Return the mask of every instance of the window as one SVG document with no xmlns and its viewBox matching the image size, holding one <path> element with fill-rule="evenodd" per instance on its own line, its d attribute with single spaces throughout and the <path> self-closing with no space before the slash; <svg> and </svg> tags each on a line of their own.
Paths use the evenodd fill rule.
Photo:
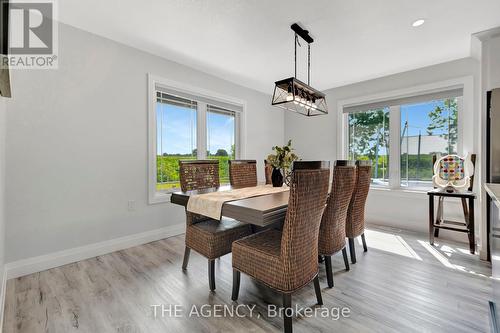
<svg viewBox="0 0 500 333">
<path fill-rule="evenodd" d="M 372 160 L 372 184 L 380 186 L 388 186 L 394 188 L 400 188 L 427 189 L 432 187 L 433 165 L 433 155 L 459 154 L 459 149 L 458 145 L 460 140 L 458 126 L 463 89 L 451 89 L 446 91 L 371 103 L 367 104 L 344 107 L 346 126 L 346 154 L 350 160 Z"/>
<path fill-rule="evenodd" d="M 236 128 L 236 113 L 232 111 L 210 105 L 207 105 L 207 157 L 210 159 L 219 159 L 219 174 L 221 184 L 229 183 L 229 171 L 228 160 L 236 158 L 235 140 Z"/>
<path fill-rule="evenodd" d="M 177 97 L 158 91 L 157 96 L 156 111 L 157 127 L 157 154 L 156 171 L 157 175 L 156 188 L 157 191 L 166 191 L 180 187 L 179 178 L 179 160 L 184 159 L 197 159 L 197 142 L 196 138 L 197 126 L 197 102 Z"/>
<path fill-rule="evenodd" d="M 431 187 L 433 172 L 433 156 L 438 155 L 457 154 L 458 114 L 458 98 L 452 98 L 413 104 L 401 105 L 401 186 L 406 187 Z"/>
<path fill-rule="evenodd" d="M 150 149 L 149 167 L 150 173 L 149 183 L 150 203 L 168 201 L 167 193 L 180 189 L 179 174 L 179 160 L 200 159 L 219 159 L 220 184 L 229 183 L 228 161 L 240 157 L 239 137 L 240 115 L 243 110 L 243 103 L 226 97 L 212 96 L 205 91 L 199 93 L 189 92 L 184 88 L 177 90 L 160 82 L 163 80 L 150 77 L 149 83 L 151 100 L 149 105 L 150 121 L 149 141 Z"/>
<path fill-rule="evenodd" d="M 388 185 L 389 169 L 389 107 L 369 111 L 352 113 L 348 115 L 349 133 L 349 141 L 348 145 L 349 155 L 349 159 L 354 160 L 372 160 L 372 183 L 383 185 Z"/>
</svg>

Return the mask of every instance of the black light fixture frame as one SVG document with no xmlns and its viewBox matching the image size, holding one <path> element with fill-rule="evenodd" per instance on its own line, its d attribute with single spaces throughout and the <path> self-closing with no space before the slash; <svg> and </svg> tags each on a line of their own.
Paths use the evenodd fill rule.
<svg viewBox="0 0 500 333">
<path fill-rule="evenodd" d="M 294 56 L 295 72 L 293 77 L 281 80 L 275 82 L 275 87 L 272 101 L 272 105 L 302 114 L 308 116 L 316 116 L 328 113 L 325 96 L 323 93 L 315 89 L 310 86 L 310 44 L 315 41 L 309 34 L 309 32 L 301 27 L 295 22 L 291 27 L 294 32 Z M 301 37 L 308 45 L 308 71 L 307 84 L 297 79 L 297 44 L 299 44 L 298 37 Z"/>
<path fill-rule="evenodd" d="M 10 80 L 10 72 L 8 64 L 4 65 L 5 61 L 4 59 L 8 57 L 9 51 L 9 12 L 10 6 L 9 0 L 0 0 L 0 96 L 7 97 L 12 97 L 11 87 Z"/>
<path fill-rule="evenodd" d="M 8 55 L 9 35 L 9 0 L 0 0 L 0 54 L 4 55 Z"/>
</svg>

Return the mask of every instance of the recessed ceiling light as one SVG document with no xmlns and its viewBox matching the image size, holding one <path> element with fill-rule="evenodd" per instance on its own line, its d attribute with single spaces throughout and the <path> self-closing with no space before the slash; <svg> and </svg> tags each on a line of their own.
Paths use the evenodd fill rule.
<svg viewBox="0 0 500 333">
<path fill-rule="evenodd" d="M 412 24 L 413 27 L 418 27 L 424 24 L 425 23 L 425 19 L 419 19 L 415 21 Z"/>
</svg>

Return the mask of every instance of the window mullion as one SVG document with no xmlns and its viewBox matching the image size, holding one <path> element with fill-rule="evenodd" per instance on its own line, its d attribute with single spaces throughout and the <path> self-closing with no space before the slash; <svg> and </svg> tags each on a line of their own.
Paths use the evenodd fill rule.
<svg viewBox="0 0 500 333">
<path fill-rule="evenodd" d="M 400 167 L 401 149 L 400 145 L 401 141 L 401 119 L 400 106 L 390 106 L 389 125 L 389 188 L 400 188 L 401 185 L 400 180 Z"/>
<path fill-rule="evenodd" d="M 241 114 L 237 113 L 235 113 L 235 123 L 234 134 L 235 154 L 235 159 L 241 159 L 241 140 L 240 136 L 241 120 Z"/>
<path fill-rule="evenodd" d="M 461 96 L 457 97 L 457 110 L 458 114 L 457 125 L 457 138 L 458 136 L 457 145 L 457 154 L 461 155 L 462 156 L 464 155 L 463 138 L 463 124 L 464 114 L 463 110 L 464 106 L 463 102 L 463 98 L 464 97 Z"/>
<path fill-rule="evenodd" d="M 198 102 L 197 119 L 197 159 L 207 159 L 207 153 L 206 155 L 207 149 L 207 104 L 203 102 Z"/>
</svg>

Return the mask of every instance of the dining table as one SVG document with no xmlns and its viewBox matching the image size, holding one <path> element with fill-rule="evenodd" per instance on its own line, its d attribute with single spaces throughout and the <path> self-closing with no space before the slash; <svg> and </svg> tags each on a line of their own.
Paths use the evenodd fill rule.
<svg viewBox="0 0 500 333">
<path fill-rule="evenodd" d="M 289 195 L 289 191 L 280 192 L 267 194 L 225 202 L 222 207 L 221 214 L 222 216 L 235 219 L 242 222 L 262 227 L 265 227 L 283 221 L 285 217 L 288 205 Z M 210 188 L 198 190 L 184 191 L 178 191 L 171 193 L 171 203 L 186 207 L 191 196 L 224 191 L 229 191 L 235 189 L 230 185 L 223 185 L 216 188 Z"/>
</svg>

